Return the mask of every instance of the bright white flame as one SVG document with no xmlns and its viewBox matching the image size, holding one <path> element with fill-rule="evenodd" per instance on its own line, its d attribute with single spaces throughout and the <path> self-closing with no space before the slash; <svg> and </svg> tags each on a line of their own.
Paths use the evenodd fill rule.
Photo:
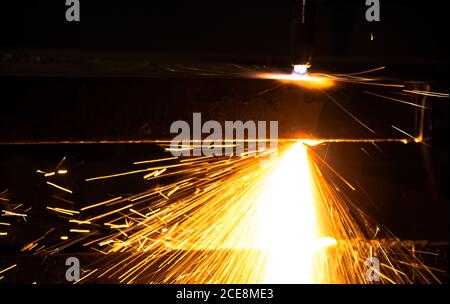
<svg viewBox="0 0 450 304">
<path fill-rule="evenodd" d="M 299 64 L 301 65 L 294 65 L 294 73 L 300 75 L 304 75 L 306 74 L 308 69 L 308 65 L 304 64 Z"/>
<path fill-rule="evenodd" d="M 256 242 L 257 247 L 268 251 L 268 262 L 264 279 L 264 283 L 314 283 L 314 257 L 317 246 L 315 242 L 316 238 L 316 215 L 311 172 L 306 147 L 299 142 L 281 157 L 277 166 L 270 176 L 266 187 L 257 201 L 261 209 L 261 223 Z"/>
<path fill-rule="evenodd" d="M 316 250 L 320 250 L 323 249 L 337 245 L 337 240 L 333 238 L 329 237 L 323 237 L 317 240 L 315 246 Z"/>
</svg>

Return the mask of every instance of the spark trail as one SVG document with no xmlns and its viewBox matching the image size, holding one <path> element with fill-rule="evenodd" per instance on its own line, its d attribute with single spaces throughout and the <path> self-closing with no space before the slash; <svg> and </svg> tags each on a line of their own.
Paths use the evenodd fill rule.
<svg viewBox="0 0 450 304">
<path fill-rule="evenodd" d="M 145 192 L 90 203 L 78 210 L 69 210 L 58 207 L 58 211 L 64 210 L 64 218 L 67 222 L 67 229 L 55 244 L 42 246 L 43 239 L 34 240 L 28 248 L 36 254 L 56 254 L 79 244 L 100 253 L 102 257 L 87 266 L 88 271 L 79 282 L 158 283 L 370 283 L 365 276 L 367 269 L 364 261 L 375 255 L 382 263 L 381 283 L 411 283 L 411 278 L 402 271 L 407 267 L 426 283 L 436 281 L 432 272 L 410 253 L 407 248 L 387 249 L 379 237 L 393 237 L 386 231 L 377 232 L 377 238 L 369 238 L 377 228 L 345 193 L 356 189 L 329 165 L 323 166 L 324 160 L 313 150 L 320 142 L 307 141 L 285 142 L 279 146 L 279 158 L 269 157 L 274 151 L 266 150 L 254 155 L 246 153 L 232 157 L 165 158 L 134 162 L 136 166 L 147 166 L 143 169 L 131 170 L 129 174 L 139 174 L 148 181 L 159 181 L 159 185 Z M 122 178 L 122 174 L 104 175 L 102 180 Z M 89 183 L 96 183 L 100 177 L 87 179 Z"/>
</svg>

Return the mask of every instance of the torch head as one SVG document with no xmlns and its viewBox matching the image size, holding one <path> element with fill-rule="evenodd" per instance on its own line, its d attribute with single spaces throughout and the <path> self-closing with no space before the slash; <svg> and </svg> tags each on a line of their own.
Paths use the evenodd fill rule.
<svg viewBox="0 0 450 304">
<path fill-rule="evenodd" d="M 315 5 L 313 1 L 307 0 L 300 0 L 292 2 L 294 6 L 292 11 L 293 13 L 291 25 L 291 62 L 294 66 L 302 66 L 309 65 L 311 62 L 313 50 L 315 23 Z"/>
</svg>

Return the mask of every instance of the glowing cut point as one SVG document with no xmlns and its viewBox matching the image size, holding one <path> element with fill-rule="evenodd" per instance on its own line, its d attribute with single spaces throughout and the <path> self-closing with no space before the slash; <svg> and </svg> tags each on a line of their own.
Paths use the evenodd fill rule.
<svg viewBox="0 0 450 304">
<path fill-rule="evenodd" d="M 272 73 L 263 73 L 255 74 L 254 76 L 260 79 L 270 79 L 279 80 L 286 83 L 296 84 L 297 85 L 312 89 L 317 89 L 329 87 L 333 85 L 333 79 L 324 74 L 312 73 L 307 72 L 311 66 L 308 64 L 301 64 L 299 65 L 294 65 L 292 72 L 288 74 Z"/>
<path fill-rule="evenodd" d="M 311 147 L 316 146 L 324 142 L 320 140 L 308 139 L 303 139 L 298 142 L 300 142 L 306 145 Z"/>
<path fill-rule="evenodd" d="M 315 245 L 316 249 L 323 249 L 337 245 L 337 240 L 333 238 L 329 237 L 323 237 L 321 238 L 316 240 L 316 244 Z"/>
<path fill-rule="evenodd" d="M 300 64 L 298 65 L 294 65 L 294 74 L 301 76 L 306 75 L 307 71 L 308 71 L 309 65 L 305 64 Z"/>
</svg>

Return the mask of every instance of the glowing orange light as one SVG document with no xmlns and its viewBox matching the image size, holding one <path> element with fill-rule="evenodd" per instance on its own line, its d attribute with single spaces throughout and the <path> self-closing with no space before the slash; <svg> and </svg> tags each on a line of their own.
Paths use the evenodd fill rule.
<svg viewBox="0 0 450 304">
<path fill-rule="evenodd" d="M 263 74 L 258 74 L 257 77 L 263 79 L 268 79 L 279 80 L 283 82 L 283 83 L 287 83 L 301 86 L 306 88 L 317 89 L 331 87 L 334 83 L 332 79 L 328 77 L 326 77 L 321 74 L 310 73 L 300 74 L 296 73 L 288 74 L 265 73 Z"/>
</svg>

